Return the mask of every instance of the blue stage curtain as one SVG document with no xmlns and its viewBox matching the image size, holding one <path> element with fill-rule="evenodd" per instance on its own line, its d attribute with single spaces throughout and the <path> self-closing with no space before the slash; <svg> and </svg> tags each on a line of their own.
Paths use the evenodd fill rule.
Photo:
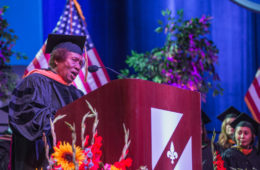
<svg viewBox="0 0 260 170">
<path fill-rule="evenodd" d="M 112 0 L 96 0 L 94 1 L 78 0 L 82 7 L 83 12 L 86 18 L 88 29 L 103 62 L 107 66 L 119 70 L 127 66 L 124 61 L 132 49 L 138 52 L 150 51 L 153 48 L 162 46 L 164 42 L 165 36 L 154 32 L 155 28 L 158 26 L 157 21 L 163 18 L 160 11 L 169 8 L 175 12 L 180 9 L 184 9 L 184 16 L 187 20 L 192 17 L 200 17 L 204 14 L 209 15 L 213 17 L 210 37 L 219 49 L 219 61 L 216 67 L 221 79 L 221 85 L 225 92 L 222 96 L 212 97 L 211 93 L 207 97 L 207 102 L 202 104 L 202 108 L 210 117 L 212 121 L 207 127 L 210 130 L 216 129 L 220 131 L 220 122 L 215 117 L 227 108 L 232 105 L 244 112 L 250 113 L 244 101 L 244 96 L 260 64 L 260 55 L 259 51 L 260 47 L 260 16 L 237 5 L 228 0 L 163 0 L 126 0 L 122 1 Z M 64 7 L 65 0 L 43 0 L 43 4 L 44 38 L 53 29 Z M 116 76 L 109 73 L 113 80 Z"/>
</svg>

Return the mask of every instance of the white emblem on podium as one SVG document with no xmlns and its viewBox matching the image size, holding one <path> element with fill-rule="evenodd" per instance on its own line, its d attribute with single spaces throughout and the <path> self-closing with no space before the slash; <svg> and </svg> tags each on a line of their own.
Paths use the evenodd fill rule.
<svg viewBox="0 0 260 170">
<path fill-rule="evenodd" d="M 179 153 L 175 152 L 173 142 L 171 142 L 170 149 L 167 153 L 167 156 L 170 160 L 171 158 L 171 164 L 174 164 L 174 160 L 178 158 L 178 154 Z"/>
<path fill-rule="evenodd" d="M 158 162 L 161 157 L 162 156 L 166 157 L 165 152 L 163 155 L 164 150 L 166 149 L 167 145 L 171 140 L 171 138 L 183 115 L 182 113 L 181 113 L 154 108 L 151 108 L 151 128 L 152 132 L 151 136 L 152 138 L 152 169 L 154 169 Z M 180 153 L 178 153 L 178 157 Z M 174 146 L 173 149 L 174 151 Z"/>
</svg>

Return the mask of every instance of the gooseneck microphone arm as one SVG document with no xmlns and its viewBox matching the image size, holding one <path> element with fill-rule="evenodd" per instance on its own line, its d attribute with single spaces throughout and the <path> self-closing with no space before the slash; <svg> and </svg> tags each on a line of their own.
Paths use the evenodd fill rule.
<svg viewBox="0 0 260 170">
<path fill-rule="evenodd" d="M 124 78 L 128 78 L 126 76 L 120 73 L 113 69 L 108 67 L 103 67 L 119 75 Z"/>
<path fill-rule="evenodd" d="M 88 71 L 92 73 L 97 71 L 99 68 L 105 68 L 117 74 L 118 75 L 119 75 L 124 78 L 129 78 L 124 75 L 111 68 L 107 67 L 104 66 L 104 67 L 93 65 L 92 65 L 88 67 Z"/>
</svg>

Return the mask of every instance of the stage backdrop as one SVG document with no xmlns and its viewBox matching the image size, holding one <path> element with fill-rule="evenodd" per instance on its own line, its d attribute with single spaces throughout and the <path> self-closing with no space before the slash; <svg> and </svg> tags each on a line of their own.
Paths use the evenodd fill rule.
<svg viewBox="0 0 260 170">
<path fill-rule="evenodd" d="M 241 111 L 249 113 L 243 98 L 254 76 L 257 69 L 260 65 L 260 32 L 260 16 L 237 5 L 228 0 L 174 0 L 126 0 L 122 1 L 114 0 L 77 0 L 81 5 L 82 9 L 87 21 L 88 29 L 102 60 L 106 66 L 119 70 L 126 66 L 124 60 L 131 50 L 135 50 L 139 52 L 149 51 L 153 48 L 162 46 L 164 42 L 164 35 L 155 33 L 154 30 L 158 25 L 157 20 L 162 19 L 161 10 L 168 8 L 176 11 L 183 8 L 185 18 L 195 17 L 199 17 L 204 14 L 209 15 L 213 17 L 210 37 L 215 43 L 220 50 L 219 57 L 219 62 L 217 69 L 221 79 L 221 84 L 224 89 L 224 95 L 215 97 L 208 95 L 207 102 L 201 106 L 208 115 L 214 121 L 207 126 L 210 131 L 215 127 L 220 131 L 220 123 L 214 117 L 231 105 L 235 106 Z M 6 0 L 2 0 L 0 5 L 7 3 L 10 7 L 7 17 L 15 31 L 20 38 L 17 44 L 17 49 L 22 52 L 26 52 L 31 60 L 37 51 L 41 46 L 43 41 L 52 30 L 61 14 L 65 4 L 65 0 L 33 0 L 29 2 L 24 0 L 13 0 L 9 2 Z M 113 80 L 116 75 L 109 73 Z M 21 63 L 27 65 L 30 61 Z M 20 64 L 18 61 L 11 64 Z"/>
</svg>

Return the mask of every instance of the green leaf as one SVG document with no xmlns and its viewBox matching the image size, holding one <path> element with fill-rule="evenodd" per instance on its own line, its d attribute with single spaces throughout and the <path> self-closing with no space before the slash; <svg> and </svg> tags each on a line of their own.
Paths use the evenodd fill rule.
<svg viewBox="0 0 260 170">
<path fill-rule="evenodd" d="M 9 25 L 6 19 L 3 18 L 4 14 L 8 8 L 7 6 L 2 6 L 4 7 L 0 7 L 1 14 L 0 15 L 0 19 L 1 25 L 0 29 L 1 41 L 0 39 L 1 48 L 0 52 L 3 59 L 0 59 L 1 76 L 0 83 L 0 100 L 4 101 L 8 99 L 10 97 L 10 93 L 14 88 L 18 79 L 18 76 L 11 70 L 9 65 L 10 59 L 11 57 L 15 57 L 19 59 L 24 58 L 27 56 L 21 54 L 21 53 L 14 51 L 13 48 L 15 45 L 16 41 L 18 37 L 14 34 L 14 30 L 9 28 L 8 29 Z"/>
<path fill-rule="evenodd" d="M 162 83 L 162 79 L 158 76 L 155 77 L 151 80 L 155 82 L 158 83 Z"/>
<path fill-rule="evenodd" d="M 164 10 L 162 10 L 161 13 L 164 17 L 166 15 L 166 11 Z"/>
<path fill-rule="evenodd" d="M 183 10 L 179 10 L 176 16 L 171 16 L 172 11 L 168 10 L 163 10 L 162 14 L 167 21 L 164 26 L 162 21 L 157 21 L 161 26 L 155 29 L 156 33 L 164 32 L 166 35 L 164 45 L 161 47 L 157 47 L 145 53 L 138 53 L 132 50 L 130 56 L 127 56 L 126 62 L 131 73 L 130 77 L 134 77 L 159 83 L 177 82 L 176 77 L 180 80 L 179 84 L 185 84 L 192 80 L 203 97 L 211 89 L 213 95 L 221 94 L 223 90 L 218 83 L 219 80 L 216 76 L 215 66 L 218 62 L 214 59 L 217 58 L 218 50 L 216 46 L 208 37 L 209 29 L 205 31 L 205 25 L 210 27 L 210 20 L 205 24 L 199 23 L 199 18 L 193 18 L 186 20 L 183 19 Z M 203 79 L 196 82 L 196 76 L 192 75 L 195 66 L 198 70 L 197 72 Z M 200 50 L 204 51 L 205 57 L 202 58 Z M 166 73 L 171 75 L 163 75 Z M 161 74 L 163 70 L 165 73 Z M 192 40 L 190 37 L 192 34 Z M 203 64 L 199 64 L 200 61 Z M 172 75 L 173 79 L 170 79 Z M 166 58 L 170 57 L 169 60 Z"/>
<path fill-rule="evenodd" d="M 158 24 L 161 25 L 163 25 L 163 22 L 160 20 L 158 20 Z"/>
<path fill-rule="evenodd" d="M 181 16 L 183 15 L 183 9 L 181 9 L 177 11 L 177 14 Z"/>
<path fill-rule="evenodd" d="M 171 11 L 168 9 L 167 8 L 166 13 L 169 17 L 171 15 Z"/>
<path fill-rule="evenodd" d="M 155 32 L 160 33 L 164 30 L 163 29 L 162 27 L 159 27 L 155 29 Z"/>
</svg>

